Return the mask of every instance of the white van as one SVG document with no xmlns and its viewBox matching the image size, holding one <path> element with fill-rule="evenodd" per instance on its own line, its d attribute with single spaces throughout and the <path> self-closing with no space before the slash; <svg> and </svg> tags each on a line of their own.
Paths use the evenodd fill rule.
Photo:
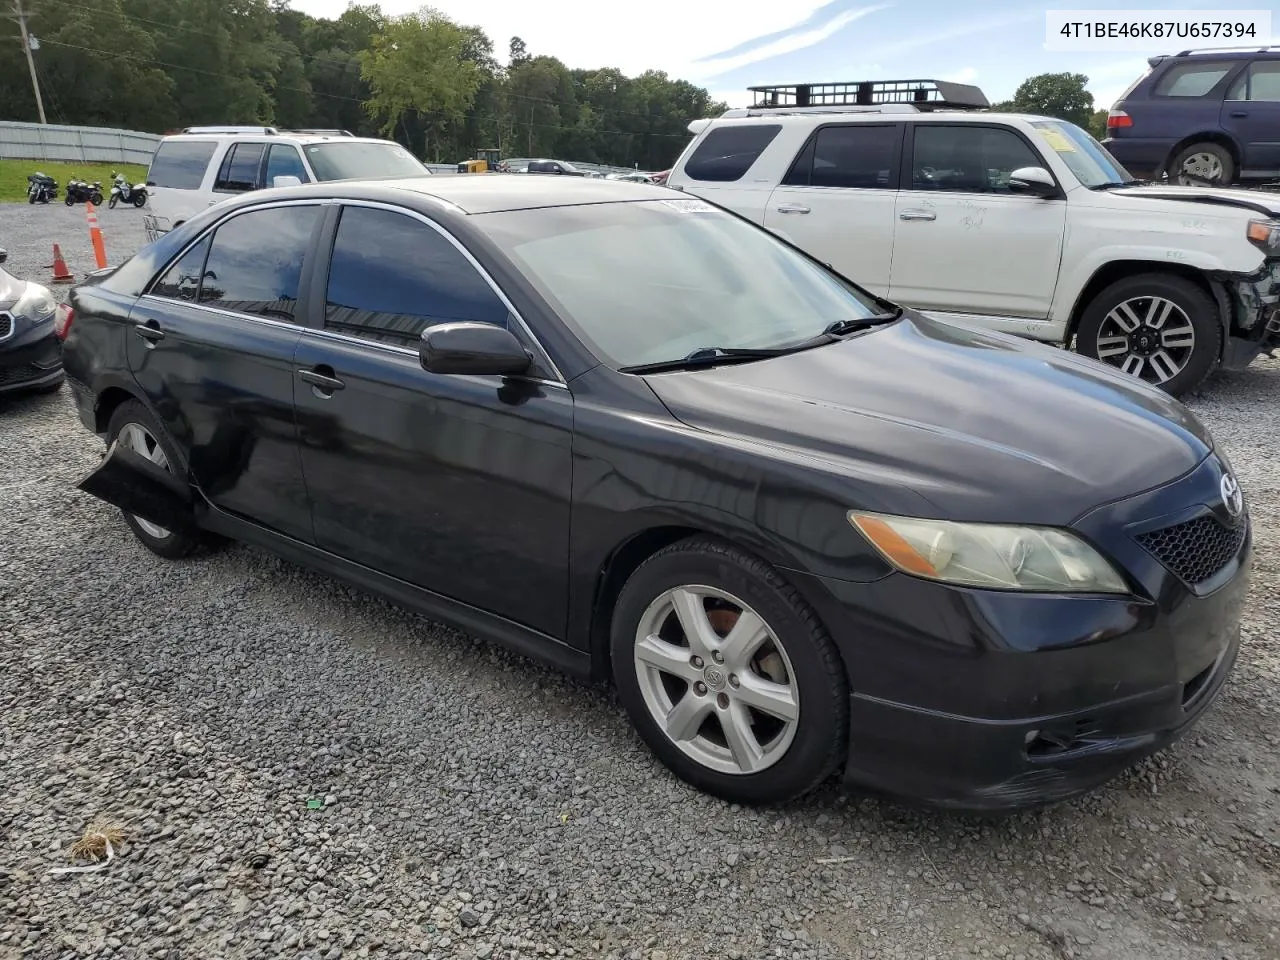
<svg viewBox="0 0 1280 960">
<path fill-rule="evenodd" d="M 232 196 L 265 187 L 292 185 L 295 177 L 299 183 L 351 179 L 427 176 L 432 172 L 394 141 L 354 137 L 344 131 L 282 131 L 272 127 L 191 127 L 179 135 L 163 137 L 153 157 L 146 180 L 149 196 L 148 206 L 160 230 L 172 229 L 202 210 Z"/>
</svg>

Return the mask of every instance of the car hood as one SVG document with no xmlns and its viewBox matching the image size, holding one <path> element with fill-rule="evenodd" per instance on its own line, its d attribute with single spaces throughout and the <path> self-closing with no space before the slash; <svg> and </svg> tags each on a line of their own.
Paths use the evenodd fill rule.
<svg viewBox="0 0 1280 960">
<path fill-rule="evenodd" d="M 1267 216 L 1280 216 L 1280 194 L 1272 194 L 1262 191 L 1204 187 L 1175 186 L 1144 186 L 1116 188 L 1109 191 L 1113 196 L 1145 198 L 1235 207 L 1255 212 Z"/>
<path fill-rule="evenodd" d="M 1045 345 L 909 314 L 904 320 L 846 341 L 758 362 L 647 376 L 648 384 L 676 418 L 691 427 L 753 441 L 808 459 L 817 457 L 849 477 L 852 485 L 887 492 L 904 488 L 929 502 L 936 517 L 957 520 L 1065 525 L 1097 506 L 1167 483 L 1190 471 L 1212 451 L 1212 438 L 1188 410 L 1171 397 L 1093 361 Z M 904 496 L 898 502 L 919 504 L 917 498 Z"/>
</svg>

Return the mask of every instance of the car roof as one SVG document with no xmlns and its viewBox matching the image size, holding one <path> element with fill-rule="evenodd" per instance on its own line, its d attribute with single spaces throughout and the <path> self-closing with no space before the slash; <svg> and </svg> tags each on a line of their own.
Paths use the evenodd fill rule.
<svg viewBox="0 0 1280 960">
<path fill-rule="evenodd" d="M 673 191 L 655 185 L 591 178 L 525 177 L 507 174 L 487 173 L 334 181 L 253 192 L 261 198 L 268 193 L 283 199 L 318 195 L 342 199 L 391 199 L 407 193 L 447 204 L 467 215 L 504 211 L 577 205 L 671 199 Z"/>
<path fill-rule="evenodd" d="M 162 141 L 247 141 L 280 142 L 302 145 L 327 142 L 362 143 L 395 143 L 385 139 L 339 135 L 280 133 L 246 132 L 236 133 L 175 134 L 162 137 Z"/>
</svg>

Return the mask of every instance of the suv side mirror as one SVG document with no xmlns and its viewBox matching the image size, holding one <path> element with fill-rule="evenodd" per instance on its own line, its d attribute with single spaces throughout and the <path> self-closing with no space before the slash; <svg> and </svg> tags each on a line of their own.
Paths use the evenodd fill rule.
<svg viewBox="0 0 1280 960">
<path fill-rule="evenodd" d="M 533 363 L 527 350 L 508 329 L 488 323 L 470 322 L 451 322 L 428 327 L 422 334 L 419 349 L 420 363 L 426 372 L 449 375 L 489 375 L 506 376 L 524 374 Z"/>
<path fill-rule="evenodd" d="M 1049 171 L 1041 167 L 1022 167 L 1011 172 L 1008 185 L 1012 192 L 1027 194 L 1043 198 L 1053 197 L 1059 194 L 1059 188 Z"/>
<path fill-rule="evenodd" d="M 299 177 L 292 175 L 278 175 L 273 178 L 272 186 L 276 188 L 300 186 L 302 182 Z"/>
</svg>

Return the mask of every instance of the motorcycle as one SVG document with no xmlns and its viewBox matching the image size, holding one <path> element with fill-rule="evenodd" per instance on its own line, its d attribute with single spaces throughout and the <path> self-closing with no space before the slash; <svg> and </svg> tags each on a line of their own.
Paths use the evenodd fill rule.
<svg viewBox="0 0 1280 960">
<path fill-rule="evenodd" d="M 91 202 L 98 206 L 103 203 L 104 198 L 100 180 L 90 183 L 83 180 L 73 179 L 68 182 L 64 204 L 69 206 L 83 202 Z"/>
<path fill-rule="evenodd" d="M 123 175 L 113 171 L 113 184 L 108 202 L 108 208 L 115 208 L 118 202 L 132 203 L 135 207 L 140 208 L 145 205 L 147 198 L 146 186 L 140 184 L 134 185 L 129 184 Z"/>
<path fill-rule="evenodd" d="M 39 172 L 28 176 L 28 203 L 33 204 L 38 202 L 47 204 L 51 200 L 57 200 L 57 184 L 54 179 L 43 173 Z"/>
</svg>

